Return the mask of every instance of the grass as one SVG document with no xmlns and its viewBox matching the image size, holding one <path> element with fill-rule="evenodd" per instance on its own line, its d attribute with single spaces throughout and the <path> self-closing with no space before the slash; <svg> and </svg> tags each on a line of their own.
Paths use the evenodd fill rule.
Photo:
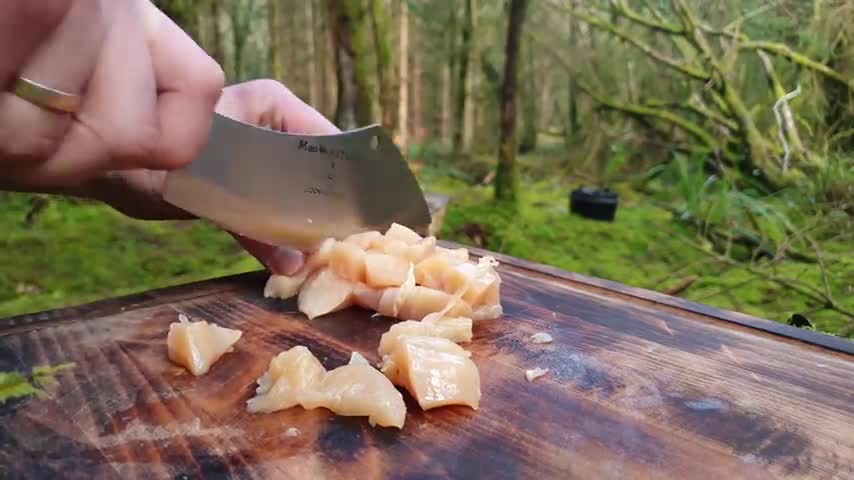
<svg viewBox="0 0 854 480">
<path fill-rule="evenodd" d="M 567 193 L 574 185 L 550 177 L 524 180 L 524 195 L 517 211 L 491 203 L 491 187 L 471 186 L 469 177 L 445 167 L 426 165 L 418 173 L 427 189 L 452 195 L 441 237 L 472 245 L 476 240 L 466 233 L 475 223 L 483 232 L 483 247 L 522 258 L 639 287 L 663 291 L 692 277 L 697 279 L 680 295 L 691 300 L 784 322 L 794 313 L 806 313 L 817 330 L 835 334 L 844 331 L 849 321 L 838 313 L 827 311 L 771 281 L 757 279 L 744 268 L 716 264 L 703 252 L 688 245 L 699 243 L 688 230 L 673 221 L 670 213 L 657 207 L 644 196 L 621 184 L 614 188 L 621 193 L 621 204 L 614 223 L 597 222 L 568 214 Z M 144 222 L 131 220 L 103 205 L 53 198 L 30 226 L 23 221 L 31 207 L 31 195 L 0 193 L 0 316 L 32 312 L 261 268 L 260 264 L 234 244 L 231 237 L 205 222 Z M 833 295 L 849 310 L 854 310 L 854 259 L 844 243 L 829 245 L 835 260 L 827 267 Z M 821 285 L 818 266 L 785 261 L 778 266 L 775 274 Z M 522 158 L 523 163 L 541 160 L 530 155 Z"/>
<path fill-rule="evenodd" d="M 24 219 L 31 204 L 29 195 L 0 193 L 0 317 L 76 304 L 104 298 L 260 268 L 256 261 L 237 247 L 231 237 L 205 222 L 143 222 L 130 219 L 101 204 L 76 202 L 53 197 L 31 226 L 24 225 Z"/>
</svg>

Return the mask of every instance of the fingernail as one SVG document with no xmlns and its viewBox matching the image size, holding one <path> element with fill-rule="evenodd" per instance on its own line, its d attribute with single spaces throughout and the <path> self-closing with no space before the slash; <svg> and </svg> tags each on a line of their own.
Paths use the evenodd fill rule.
<svg viewBox="0 0 854 480">
<path fill-rule="evenodd" d="M 304 263 L 304 257 L 301 252 L 285 248 L 276 248 L 266 259 L 265 266 L 274 274 L 286 275 L 290 276 L 298 272 L 302 267 Z"/>
</svg>

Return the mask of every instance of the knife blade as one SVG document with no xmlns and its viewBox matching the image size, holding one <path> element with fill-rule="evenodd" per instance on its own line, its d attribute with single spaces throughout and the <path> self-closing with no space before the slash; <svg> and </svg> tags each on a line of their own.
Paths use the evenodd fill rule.
<svg viewBox="0 0 854 480">
<path fill-rule="evenodd" d="M 243 123 L 220 114 L 215 114 L 207 143 L 197 158 L 185 167 L 168 172 L 165 182 L 163 196 L 166 201 L 199 217 L 205 218 L 232 232 L 272 245 L 285 245 L 307 251 L 314 250 L 326 237 L 341 239 L 351 234 L 371 230 L 383 231 L 393 223 L 398 223 L 424 234 L 432 219 L 423 192 L 397 147 L 379 124 L 331 135 L 316 135 L 279 132 Z"/>
</svg>

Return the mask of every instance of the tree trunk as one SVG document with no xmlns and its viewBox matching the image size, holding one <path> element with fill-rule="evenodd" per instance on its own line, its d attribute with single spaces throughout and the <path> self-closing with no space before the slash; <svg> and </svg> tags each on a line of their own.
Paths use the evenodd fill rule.
<svg viewBox="0 0 854 480">
<path fill-rule="evenodd" d="M 412 67 L 411 71 L 412 87 L 412 95 L 410 96 L 412 104 L 411 123 L 412 137 L 419 143 L 425 138 L 425 134 L 423 124 L 422 97 L 422 51 L 420 43 L 420 35 L 417 27 L 418 23 L 416 21 L 410 28 L 411 37 L 412 53 Z"/>
<path fill-rule="evenodd" d="M 300 10 L 298 3 L 292 0 L 286 0 L 283 10 L 287 20 L 287 24 L 284 31 L 287 35 L 286 45 L 287 59 L 284 65 L 284 76 L 288 87 L 301 99 L 305 99 L 305 85 L 302 80 L 302 76 L 304 72 L 304 64 L 300 55 L 303 47 L 299 44 L 301 39 L 298 30 L 299 21 L 298 14 Z"/>
<path fill-rule="evenodd" d="M 468 0 L 471 4 L 470 26 L 471 30 L 467 58 L 469 65 L 466 85 L 465 102 L 465 110 L 463 132 L 463 150 L 469 151 L 473 142 L 474 134 L 477 124 L 477 102 L 475 98 L 479 81 L 479 66 L 478 64 L 479 52 L 477 40 L 477 5 L 476 0 Z"/>
<path fill-rule="evenodd" d="M 199 17 L 204 14 L 204 10 L 200 9 L 189 0 L 158 0 L 153 2 L 157 7 L 160 10 L 187 33 L 196 43 L 203 45 L 200 38 Z"/>
<path fill-rule="evenodd" d="M 495 180 L 495 198 L 500 201 L 505 201 L 513 203 L 518 202 L 519 178 L 518 167 L 516 161 L 517 144 L 516 139 L 516 98 L 517 68 L 520 38 L 524 20 L 527 0 L 511 0 L 506 42 L 504 72 L 500 98 L 500 142 L 498 163 Z"/>
<path fill-rule="evenodd" d="M 449 143 L 452 135 L 451 90 L 451 66 L 448 62 L 443 62 L 441 76 L 441 123 L 440 128 L 441 134 L 441 138 L 444 143 Z"/>
<path fill-rule="evenodd" d="M 282 8 L 281 0 L 268 0 L 268 13 L 267 17 L 268 21 L 270 56 L 272 78 L 280 82 L 284 82 L 284 76 L 283 60 L 284 50 Z"/>
<path fill-rule="evenodd" d="M 568 72 L 568 108 L 567 112 L 568 116 L 567 122 L 568 130 L 566 133 L 566 140 L 567 146 L 570 146 L 579 135 L 578 103 L 577 105 L 578 90 L 574 72 Z M 572 50 L 577 48 L 577 32 L 578 26 L 572 16 L 568 16 L 569 38 L 569 48 Z M 593 34 L 591 31 L 591 45 L 594 41 Z"/>
<path fill-rule="evenodd" d="M 334 39 L 337 83 L 338 91 L 335 118 L 336 125 L 343 130 L 350 130 L 371 123 L 371 102 L 367 87 L 366 49 L 365 12 L 359 0 L 328 0 L 329 16 Z"/>
<path fill-rule="evenodd" d="M 314 18 L 315 14 L 313 1 L 305 1 L 305 22 L 303 26 L 303 32 L 305 32 L 306 56 L 305 68 L 308 82 L 308 103 L 316 109 L 319 103 L 319 95 L 320 89 L 318 83 L 318 75 L 317 66 L 321 59 L 317 55 L 318 51 L 316 42 L 317 38 L 314 32 Z"/>
<path fill-rule="evenodd" d="M 330 118 L 334 116 L 334 110 L 336 102 L 336 90 L 332 80 L 335 76 L 335 71 L 336 61 L 335 61 L 333 36 L 330 19 L 327 11 L 318 10 L 315 16 L 317 20 L 317 32 L 316 30 L 317 43 L 320 49 L 317 61 L 320 90 L 320 105 L 321 111 L 325 116 Z"/>
<path fill-rule="evenodd" d="M 328 60 L 326 40 L 327 32 L 324 19 L 325 13 L 313 6 L 313 22 L 309 27 L 312 31 L 312 42 L 316 58 L 313 63 L 315 70 L 314 77 L 317 83 L 317 98 L 312 106 L 325 116 L 328 114 L 328 105 L 327 100 L 329 95 L 326 74 L 326 64 Z"/>
<path fill-rule="evenodd" d="M 456 82 L 457 77 L 455 75 L 459 66 L 457 50 L 457 25 L 458 3 L 454 2 L 453 5 L 449 5 L 450 18 L 447 33 L 448 44 L 447 49 L 447 79 L 444 77 L 445 73 L 443 70 L 443 102 L 447 102 L 446 107 L 447 111 L 443 113 L 443 130 L 447 133 L 443 135 L 443 141 L 452 146 L 455 129 L 459 128 L 459 125 L 455 124 L 455 116 L 454 104 L 455 92 L 457 91 Z"/>
<path fill-rule="evenodd" d="M 393 79 L 392 50 L 389 36 L 389 18 L 388 11 L 384 8 L 382 0 L 370 0 L 370 17 L 376 60 L 376 74 L 378 86 L 378 94 L 382 123 L 384 127 L 390 131 L 395 129 L 397 109 L 395 103 L 393 88 Z"/>
<path fill-rule="evenodd" d="M 552 97 L 552 83 L 553 75 L 551 70 L 545 69 L 543 72 L 543 80 L 540 89 L 540 95 L 538 109 L 540 118 L 539 123 L 541 129 L 547 129 L 551 127 L 552 123 L 554 101 Z"/>
<path fill-rule="evenodd" d="M 457 47 L 455 54 L 457 59 L 458 75 L 456 83 L 455 100 L 455 128 L 453 136 L 453 149 L 456 154 L 462 151 L 463 136 L 467 128 L 471 128 L 466 125 L 466 111 L 467 95 L 470 89 L 468 74 L 471 61 L 471 48 L 473 28 L 474 0 L 465 0 L 461 31 L 461 41 Z"/>
<path fill-rule="evenodd" d="M 538 87 L 535 76 L 535 71 L 534 58 L 530 51 L 530 47 L 528 47 L 525 57 L 527 61 L 527 67 L 523 76 L 524 82 L 524 90 L 520 96 L 523 106 L 523 117 L 524 125 L 521 140 L 519 146 L 519 153 L 527 153 L 536 149 L 538 134 L 539 121 L 538 114 L 538 98 L 537 91 Z"/>
<path fill-rule="evenodd" d="M 399 58 L 399 87 L 398 110 L 399 147 L 404 154 L 407 152 L 409 119 L 408 108 L 409 97 L 408 93 L 409 71 L 408 61 L 409 51 L 409 24 L 407 0 L 400 0 L 400 7 Z"/>
<path fill-rule="evenodd" d="M 218 63 L 225 69 L 225 56 L 221 39 L 221 31 L 220 22 L 221 12 L 220 5 L 217 1 L 211 0 L 203 0 L 197 8 L 197 18 L 198 34 L 202 48 Z"/>
</svg>

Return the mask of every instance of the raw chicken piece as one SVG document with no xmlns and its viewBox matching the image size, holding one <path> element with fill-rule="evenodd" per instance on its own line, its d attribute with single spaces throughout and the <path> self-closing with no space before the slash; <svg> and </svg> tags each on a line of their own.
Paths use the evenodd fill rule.
<svg viewBox="0 0 854 480">
<path fill-rule="evenodd" d="M 290 299 L 298 294 L 308 275 L 308 271 L 304 271 L 292 276 L 280 275 L 270 275 L 264 289 L 264 298 Z"/>
<path fill-rule="evenodd" d="M 381 337 L 378 352 L 381 357 L 389 354 L 393 347 L 401 336 L 408 335 L 442 337 L 457 343 L 466 343 L 472 340 L 472 320 L 464 317 L 446 317 L 436 318 L 429 314 L 423 321 L 417 321 L 409 320 L 395 324 Z"/>
<path fill-rule="evenodd" d="M 497 263 L 492 257 L 482 257 L 477 264 L 469 262 L 461 263 L 445 270 L 443 276 L 443 282 L 444 291 L 451 293 L 462 292 L 462 298 L 474 308 L 492 303 L 487 302 L 497 300 L 500 287 L 500 278 L 494 268 Z"/>
<path fill-rule="evenodd" d="M 439 290 L 443 290 L 444 286 L 443 282 L 444 272 L 448 270 L 453 264 L 448 261 L 452 259 L 447 255 L 439 253 L 435 253 L 419 262 L 415 265 L 415 275 L 417 284 L 430 288 Z"/>
<path fill-rule="evenodd" d="M 460 263 L 469 261 L 469 253 L 467 248 L 462 247 L 454 249 L 450 249 L 438 246 L 434 250 L 434 254 L 443 256 L 452 266 Z"/>
<path fill-rule="evenodd" d="M 298 308 L 310 319 L 349 307 L 353 304 L 353 291 L 355 284 L 337 276 L 331 269 L 327 267 L 313 274 L 304 284 L 299 294 L 298 301 Z"/>
<path fill-rule="evenodd" d="M 205 321 L 190 322 L 186 316 L 179 314 L 179 322 L 171 323 L 167 338 L 168 357 L 173 363 L 183 366 L 196 376 L 204 375 L 217 360 L 224 354 L 233 350 L 233 345 L 242 337 L 242 332 L 238 330 L 225 328 Z"/>
<path fill-rule="evenodd" d="M 411 289 L 406 290 L 402 288 L 388 288 L 384 290 L 377 305 L 369 307 L 388 317 L 421 320 L 429 314 L 441 311 L 454 300 L 453 296 L 442 291 L 416 285 Z M 471 307 L 466 302 L 455 302 L 447 312 L 447 316 L 460 317 L 470 317 L 472 313 Z"/>
<path fill-rule="evenodd" d="M 379 231 L 367 231 L 364 232 L 353 234 L 344 239 L 343 242 L 349 243 L 357 245 L 364 250 L 367 250 L 375 248 L 381 248 L 382 242 L 384 237 Z"/>
<path fill-rule="evenodd" d="M 370 364 L 367 359 L 359 353 L 355 351 L 351 353 L 349 364 L 353 364 L 370 365 Z"/>
<path fill-rule="evenodd" d="M 477 410 L 481 396 L 479 373 L 474 363 L 464 349 L 446 338 L 414 335 L 401 335 L 394 343 L 389 354 L 384 357 L 382 371 L 393 383 L 406 389 L 417 401 L 422 409 L 426 410 L 447 405 L 465 405 Z"/>
<path fill-rule="evenodd" d="M 499 304 L 493 304 L 495 305 L 484 306 L 478 308 L 472 312 L 471 317 L 473 321 L 478 321 L 494 319 L 502 316 L 503 312 L 503 307 Z"/>
<path fill-rule="evenodd" d="M 378 289 L 370 287 L 364 284 L 355 284 L 353 291 L 353 300 L 354 304 L 367 310 L 371 310 L 379 313 L 379 304 L 385 289 Z"/>
<path fill-rule="evenodd" d="M 533 369 L 529 369 L 525 371 L 525 374 L 527 381 L 531 382 L 540 377 L 545 375 L 550 371 L 546 367 L 546 369 L 538 367 Z"/>
<path fill-rule="evenodd" d="M 539 344 L 546 343 L 550 343 L 553 341 L 553 337 L 549 334 L 545 332 L 538 332 L 533 334 L 529 337 L 532 343 Z"/>
<path fill-rule="evenodd" d="M 406 244 L 413 245 L 424 239 L 418 233 L 403 225 L 394 222 L 387 230 L 384 236 L 387 239 L 393 239 L 401 241 Z"/>
<path fill-rule="evenodd" d="M 255 397 L 247 401 L 247 411 L 254 413 L 269 413 L 301 405 L 304 409 L 327 408 L 339 416 L 368 416 L 369 424 L 402 428 L 405 422 L 406 408 L 401 394 L 388 379 L 356 351 L 351 354 L 350 363 L 327 372 L 314 355 L 305 346 L 296 346 L 278 355 L 271 361 L 267 372 L 259 379 Z"/>
<path fill-rule="evenodd" d="M 368 286 L 376 288 L 393 287 L 399 287 L 405 282 L 410 266 L 409 262 L 398 257 L 382 253 L 372 252 L 368 252 L 365 257 L 364 261 L 365 267 L 365 282 Z"/>
<path fill-rule="evenodd" d="M 405 420 L 406 408 L 402 395 L 380 371 L 369 365 L 361 355 L 352 355 L 350 363 L 327 372 L 311 392 L 306 392 L 301 398 L 301 403 L 305 409 L 324 407 L 341 416 L 367 416 L 371 426 L 396 427 L 402 430 Z"/>
<path fill-rule="evenodd" d="M 383 245 L 383 252 L 411 262 L 417 263 L 431 255 L 436 247 L 436 238 L 431 236 L 420 240 L 413 244 L 409 244 L 401 240 L 394 238 L 386 238 Z"/>
<path fill-rule="evenodd" d="M 321 244 L 315 252 L 308 255 L 301 270 L 292 276 L 280 275 L 275 274 L 270 276 L 265 286 L 264 293 L 265 298 L 269 298 L 288 299 L 298 294 L 300 289 L 308 277 L 317 270 L 324 267 L 328 264 L 332 249 L 337 242 L 331 238 L 321 243 Z"/>
<path fill-rule="evenodd" d="M 256 396 L 247 401 L 247 410 L 252 413 L 270 413 L 280 410 L 287 409 L 300 404 L 301 395 L 308 390 L 313 389 L 327 371 L 312 353 L 304 346 L 296 346 L 288 350 L 280 353 L 272 359 L 267 370 L 257 383 Z"/>
<path fill-rule="evenodd" d="M 341 278 L 353 282 L 364 282 L 365 278 L 366 256 L 365 251 L 360 247 L 353 243 L 338 242 L 332 247 L 329 259 L 329 267 Z"/>
</svg>

